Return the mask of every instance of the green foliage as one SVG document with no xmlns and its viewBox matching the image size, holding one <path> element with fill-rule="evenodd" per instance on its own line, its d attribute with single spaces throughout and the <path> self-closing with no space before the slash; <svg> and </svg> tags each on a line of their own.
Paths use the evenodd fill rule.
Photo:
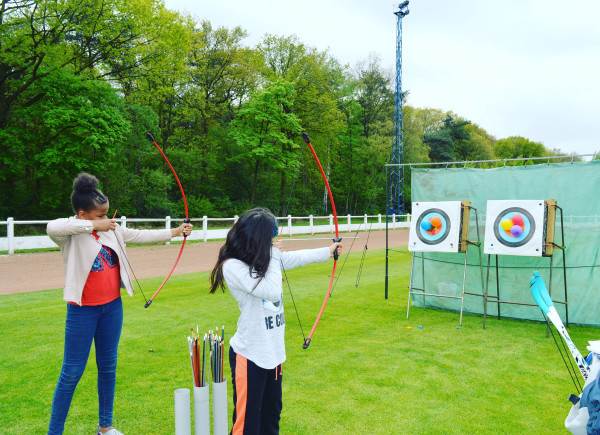
<svg viewBox="0 0 600 435">
<path fill-rule="evenodd" d="M 530 141 L 531 140 L 518 136 L 501 139 L 496 142 L 495 151 L 496 157 L 502 159 L 524 158 L 535 157 L 542 157 L 551 155 L 541 143 Z M 523 162 L 515 162 L 515 164 L 523 164 Z"/>
<path fill-rule="evenodd" d="M 430 147 L 430 158 L 434 161 L 450 161 L 454 160 L 462 155 L 468 155 L 472 148 L 468 143 L 470 139 L 470 135 L 465 128 L 471 122 L 463 120 L 454 120 L 449 113 L 443 121 L 443 126 L 438 130 L 430 133 L 426 133 L 422 142 Z"/>
<path fill-rule="evenodd" d="M 438 109 L 424 109 L 416 108 L 406 105 L 403 108 L 403 117 L 404 131 L 403 137 L 405 162 L 410 163 L 429 162 L 429 147 L 422 141 L 426 133 L 430 133 L 438 129 L 443 125 L 442 121 L 447 114 Z"/>
<path fill-rule="evenodd" d="M 385 208 L 383 167 L 389 161 L 393 132 L 394 102 L 393 77 L 375 54 L 358 61 L 354 70 L 342 64 L 328 51 L 320 51 L 303 43 L 297 36 L 266 35 L 256 47 L 246 46 L 247 32 L 240 27 L 215 27 L 208 21 L 167 9 L 161 0 L 64 0 L 13 0 L 0 4 L 0 215 L 20 219 L 51 218 L 71 213 L 69 201 L 72 180 L 80 170 L 97 175 L 113 206 L 126 216 L 153 217 L 165 214 L 182 216 L 183 206 L 179 189 L 157 151 L 144 138 L 145 131 L 151 131 L 177 172 L 190 200 L 190 213 L 229 217 L 257 204 L 271 208 L 276 214 L 327 214 L 332 211 L 319 170 L 307 152 L 299 163 L 302 146 L 301 129 L 308 133 L 330 182 L 339 214 L 379 212 Z M 483 128 L 462 120 L 452 112 L 404 106 L 404 158 L 407 163 L 418 162 L 543 156 L 557 153 L 524 138 L 507 138 L 496 142 Z M 410 202 L 410 169 L 405 174 L 407 198 Z"/>
<path fill-rule="evenodd" d="M 310 136 L 314 147 L 330 179 L 341 182 L 346 172 L 342 166 L 347 167 L 337 152 L 337 134 L 343 127 L 339 100 L 344 97 L 339 91 L 345 84 L 344 68 L 326 52 L 319 52 L 314 48 L 308 47 L 301 43 L 296 36 L 282 37 L 267 35 L 257 47 L 257 52 L 262 58 L 261 76 L 268 82 L 284 81 L 293 85 L 295 97 L 288 111 L 296 115 L 304 129 Z M 324 214 L 328 209 L 322 195 L 324 187 L 321 176 L 315 164 L 311 162 L 302 166 L 301 179 L 303 183 L 295 185 L 294 197 L 288 212 Z M 274 210 L 279 209 L 280 214 L 285 213 L 289 196 L 288 187 L 295 172 L 282 172 L 279 175 L 278 197 L 279 207 L 271 206 Z M 287 152 L 294 152 L 302 142 L 299 136 L 289 138 L 296 141 L 296 145 L 287 147 Z M 333 187 L 336 196 L 336 183 L 331 183 Z M 343 169 L 338 174 L 338 168 Z"/>
<path fill-rule="evenodd" d="M 392 79 L 389 73 L 383 71 L 378 57 L 371 55 L 366 63 L 360 63 L 358 67 L 358 85 L 356 91 L 356 99 L 363 109 L 361 119 L 364 130 L 365 137 L 369 138 L 371 127 L 384 120 L 388 120 L 393 119 L 395 97 L 392 88 Z"/>
<path fill-rule="evenodd" d="M 482 160 L 489 160 L 494 158 L 494 148 L 496 140 L 483 129 L 475 124 L 467 124 L 464 128 L 465 133 L 469 136 L 469 140 L 463 140 L 458 142 L 455 147 L 455 151 L 459 160 L 467 161 Z"/>
<path fill-rule="evenodd" d="M 268 172 L 273 171 L 284 172 L 293 167 L 295 159 L 293 154 L 287 149 L 294 147 L 294 141 L 288 138 L 301 132 L 298 116 L 288 112 L 294 97 L 294 92 L 291 84 L 283 82 L 274 82 L 265 89 L 254 94 L 249 101 L 238 111 L 238 115 L 232 122 L 233 130 L 231 134 L 237 145 L 234 156 L 229 158 L 230 162 L 241 165 L 242 169 L 249 173 L 252 181 L 250 186 L 246 187 L 250 194 L 248 198 L 250 206 L 254 205 L 256 190 L 263 171 Z"/>
<path fill-rule="evenodd" d="M 26 218 L 39 215 L 54 217 L 63 213 L 64 198 L 68 198 L 68 187 L 74 175 L 83 170 L 98 174 L 101 178 L 107 164 L 115 158 L 119 147 L 129 133 L 130 125 L 126 118 L 123 102 L 106 82 L 95 80 L 88 80 L 64 70 L 60 70 L 37 81 L 25 94 L 32 93 L 43 95 L 35 105 L 26 109 L 20 108 L 14 111 L 15 119 L 3 131 L 3 143 L 9 151 L 3 157 L 0 171 L 4 180 L 16 189 L 1 190 L 1 204 L 20 204 L 18 217 Z M 55 184 L 52 180 L 61 180 Z M 26 191 L 30 194 L 22 197 Z"/>
</svg>

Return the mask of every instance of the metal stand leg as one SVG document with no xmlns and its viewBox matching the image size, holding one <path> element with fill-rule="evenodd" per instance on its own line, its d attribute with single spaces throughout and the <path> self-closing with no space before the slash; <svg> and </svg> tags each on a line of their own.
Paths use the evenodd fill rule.
<svg viewBox="0 0 600 435">
<path fill-rule="evenodd" d="M 409 313 L 411 304 L 412 284 L 413 280 L 414 262 L 415 255 L 413 251 L 411 258 L 411 267 L 409 281 L 408 304 L 407 302 L 407 313 L 406 317 L 408 320 L 409 316 Z"/>
<path fill-rule="evenodd" d="M 489 273 L 490 269 L 491 255 L 488 255 L 488 261 L 487 268 L 486 281 L 484 297 L 484 315 L 483 324 L 483 328 L 484 330 L 486 326 L 487 310 L 488 295 L 489 283 Z"/>
<path fill-rule="evenodd" d="M 423 305 L 424 311 L 426 308 L 426 302 L 425 297 L 426 289 L 425 282 L 424 263 L 424 252 L 421 252 L 421 256 L 422 270 L 421 269 L 422 275 L 423 295 Z"/>
<path fill-rule="evenodd" d="M 461 295 L 461 306 L 460 311 L 459 326 L 462 326 L 462 321 L 464 304 L 465 288 L 467 260 L 468 248 L 465 251 L 464 269 L 463 274 L 462 297 Z"/>
<path fill-rule="evenodd" d="M 553 264 L 553 256 L 554 255 L 550 256 L 550 262 L 549 277 L 548 292 L 551 297 L 552 280 Z M 550 324 L 551 323 L 547 322 L 547 329 L 546 334 L 547 338 L 549 337 L 550 329 Z"/>
<path fill-rule="evenodd" d="M 500 295 L 499 290 L 500 286 L 499 285 L 499 266 L 498 255 L 495 256 L 496 268 L 496 277 L 497 297 L 497 318 L 499 319 L 501 318 L 500 301 Z"/>
<path fill-rule="evenodd" d="M 564 231 L 563 212 L 561 207 L 557 206 L 555 207 L 560 211 L 561 233 L 561 247 L 563 262 L 563 268 L 564 290 L 564 294 L 566 317 L 566 326 L 569 327 L 568 303 L 567 290 L 567 280 L 566 257 L 566 250 L 564 238 Z"/>
<path fill-rule="evenodd" d="M 479 227 L 477 209 L 475 212 L 476 219 L 477 235 L 477 236 L 479 244 L 478 243 L 479 262 L 481 286 L 481 293 L 483 297 L 484 294 L 484 282 L 483 271 L 482 254 L 481 241 Z M 486 299 L 482 298 L 484 303 L 484 310 L 485 312 Z"/>
</svg>

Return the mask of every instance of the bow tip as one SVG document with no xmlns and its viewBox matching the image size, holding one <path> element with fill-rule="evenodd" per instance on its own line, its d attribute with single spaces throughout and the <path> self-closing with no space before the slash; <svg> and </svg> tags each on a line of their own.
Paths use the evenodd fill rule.
<svg viewBox="0 0 600 435">
<path fill-rule="evenodd" d="M 304 343 L 303 345 L 303 349 L 307 349 L 309 346 L 311 342 L 311 338 L 307 338 Z"/>
<path fill-rule="evenodd" d="M 153 299 L 149 299 L 151 300 L 148 300 L 144 306 L 144 308 L 148 308 L 153 301 Z"/>
</svg>

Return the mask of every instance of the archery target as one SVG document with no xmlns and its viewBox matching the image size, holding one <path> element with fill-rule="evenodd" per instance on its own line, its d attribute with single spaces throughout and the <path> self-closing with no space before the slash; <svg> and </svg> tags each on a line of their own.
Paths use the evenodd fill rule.
<svg viewBox="0 0 600 435">
<path fill-rule="evenodd" d="M 459 248 L 460 223 L 461 215 L 461 201 L 447 201 L 443 202 L 412 202 L 412 216 L 409 237 L 409 251 L 415 251 L 442 252 L 458 252 Z"/>
<path fill-rule="evenodd" d="M 536 256 L 542 256 L 543 250 L 544 204 L 544 200 L 488 200 L 487 204 L 484 254 L 505 255 Z"/>
</svg>

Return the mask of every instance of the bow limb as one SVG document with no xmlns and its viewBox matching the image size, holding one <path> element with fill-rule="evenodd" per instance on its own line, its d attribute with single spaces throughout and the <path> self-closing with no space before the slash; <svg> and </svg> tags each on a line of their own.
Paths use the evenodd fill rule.
<svg viewBox="0 0 600 435">
<path fill-rule="evenodd" d="M 153 143 L 153 144 L 160 153 L 168 165 L 176 180 L 178 184 L 183 199 L 185 210 L 185 217 L 184 222 L 189 223 L 190 221 L 188 213 L 188 208 L 184 190 L 177 174 L 172 165 L 163 151 L 156 142 L 153 137 L 151 133 L 146 133 L 146 136 L 149 141 Z M 184 237 L 179 253 L 175 262 L 171 270 L 162 283 L 151 298 L 146 302 L 145 307 L 147 309 L 154 299 L 162 289 L 172 274 L 176 267 L 180 259 L 187 240 L 187 236 L 184 232 Z"/>
<path fill-rule="evenodd" d="M 335 235 L 334 242 L 339 242 L 342 240 L 339 236 L 338 219 L 333 196 L 330 187 L 327 177 L 320 162 L 307 133 L 303 132 L 302 135 L 304 140 L 309 147 L 319 169 L 325 184 L 330 199 L 335 226 Z M 334 262 L 330 281 L 326 295 L 318 315 L 311 330 L 303 345 L 303 349 L 307 349 L 310 344 L 313 335 L 323 313 L 331 292 L 334 281 L 338 258 L 337 248 L 334 252 Z"/>
</svg>

